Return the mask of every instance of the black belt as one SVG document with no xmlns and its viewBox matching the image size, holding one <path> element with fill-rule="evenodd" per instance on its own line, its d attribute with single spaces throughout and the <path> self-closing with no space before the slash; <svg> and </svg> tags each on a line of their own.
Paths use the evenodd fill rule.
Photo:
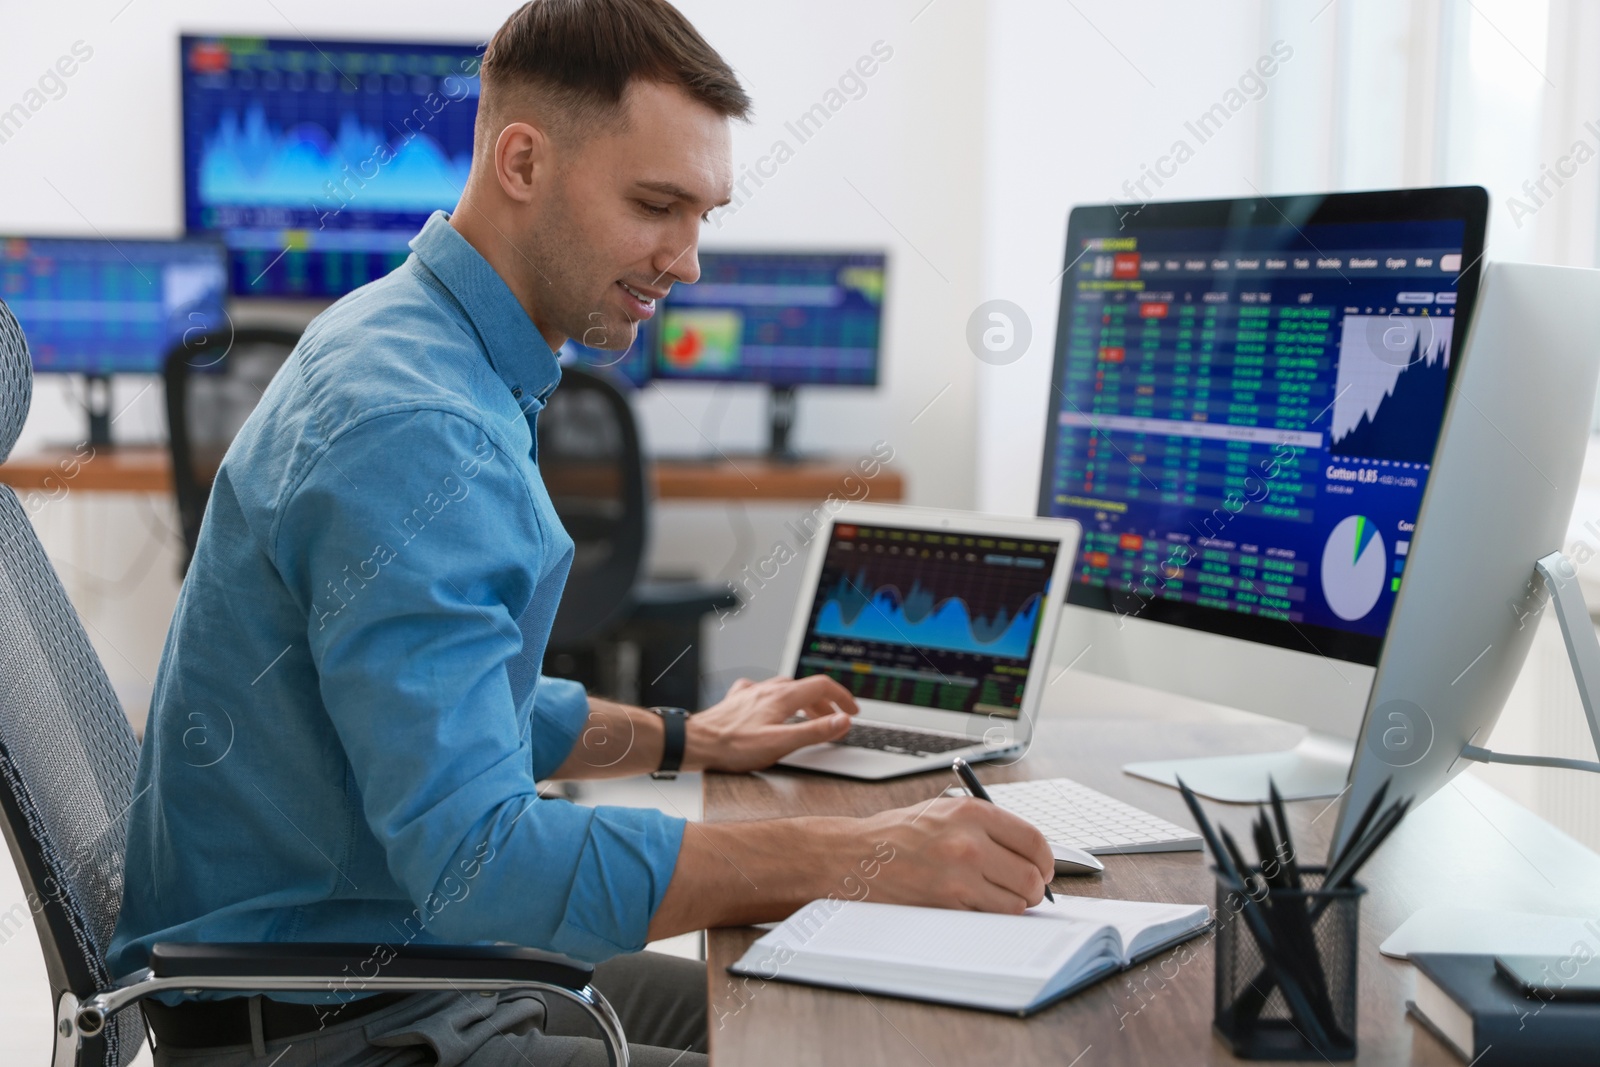
<svg viewBox="0 0 1600 1067">
<path fill-rule="evenodd" d="M 405 993 L 373 994 L 340 1004 L 304 1004 L 279 1001 L 263 996 L 258 998 L 236 997 L 211 1001 L 189 1001 L 173 1007 L 151 999 L 142 1002 L 142 1008 L 159 1045 L 186 1049 L 253 1044 L 250 1011 L 251 999 L 259 1000 L 263 1043 L 282 1040 L 356 1019 L 398 1003 L 413 994 Z"/>
</svg>

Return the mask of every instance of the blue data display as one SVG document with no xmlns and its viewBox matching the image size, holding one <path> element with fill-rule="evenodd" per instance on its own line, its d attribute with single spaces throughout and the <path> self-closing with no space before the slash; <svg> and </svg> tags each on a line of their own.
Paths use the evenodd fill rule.
<svg viewBox="0 0 1600 1067">
<path fill-rule="evenodd" d="M 1020 659 L 1027 659 L 1042 597 L 1034 594 L 1014 615 L 1002 604 L 991 618 L 972 615 L 966 603 L 958 597 L 948 597 L 941 602 L 915 578 L 910 589 L 902 591 L 892 586 L 872 588 L 866 569 L 859 570 L 853 575 L 842 575 L 819 614 L 814 631 L 820 636 L 847 640 L 910 644 L 923 648 Z"/>
<path fill-rule="evenodd" d="M 221 232 L 232 253 L 232 285 L 237 294 L 334 298 L 391 270 L 408 256 L 407 245 L 433 211 L 455 206 L 469 171 L 478 96 L 478 49 L 469 45 L 391 44 L 295 39 L 185 36 L 182 40 L 183 155 L 186 224 L 189 232 Z"/>
<path fill-rule="evenodd" d="M 207 241 L 151 241 L 0 237 L 0 296 L 16 316 L 25 333 L 35 371 L 95 374 L 160 372 L 166 353 L 185 338 L 225 328 L 226 258 L 222 245 Z"/>
<path fill-rule="evenodd" d="M 1013 716 L 1018 715 L 1058 546 L 1053 543 L 842 523 L 834 525 L 815 593 L 799 664 L 799 674 L 827 673 L 860 697 L 946 710 Z"/>
<path fill-rule="evenodd" d="M 654 319 L 639 322 L 633 344 L 625 351 L 594 348 L 573 340 L 567 341 L 557 353 L 562 363 L 582 366 L 589 369 L 618 376 L 636 388 L 642 388 L 651 379 L 651 353 L 653 349 L 655 329 Z"/>
<path fill-rule="evenodd" d="M 1159 230 L 1086 236 L 1071 250 L 1057 349 L 1058 369 L 1041 504 L 1046 513 L 1080 519 L 1086 531 L 1068 602 L 1260 639 L 1219 617 L 1277 620 L 1326 655 L 1373 663 L 1387 627 L 1441 429 L 1456 348 L 1456 282 L 1463 269 L 1464 222 L 1442 221 Z"/>
<path fill-rule="evenodd" d="M 694 285 L 675 285 L 660 310 L 660 334 L 654 376 L 665 379 L 760 382 L 775 385 L 829 384 L 871 386 L 877 384 L 886 259 L 880 254 L 758 253 L 704 253 L 700 255 L 701 277 Z"/>
</svg>

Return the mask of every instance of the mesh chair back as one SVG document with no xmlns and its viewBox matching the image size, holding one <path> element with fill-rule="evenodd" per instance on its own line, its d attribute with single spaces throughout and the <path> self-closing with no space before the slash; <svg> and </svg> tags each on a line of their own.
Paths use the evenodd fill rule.
<svg viewBox="0 0 1600 1067">
<path fill-rule="evenodd" d="M 172 459 L 174 490 L 186 550 L 184 570 L 192 560 L 212 483 L 225 451 L 264 394 L 265 389 L 300 339 L 300 331 L 275 327 L 239 327 L 228 332 L 187 340 L 168 354 L 164 365 L 169 441 Z"/>
<path fill-rule="evenodd" d="M 53 1006 L 66 990 L 85 998 L 111 984 L 104 957 L 122 904 L 126 815 L 132 801 L 138 753 L 137 741 L 103 669 L 13 490 L 0 484 L 0 798 L 5 832 L 45 954 Z M 31 397 L 31 367 L 23 333 L 9 310 L 0 302 L 0 461 L 5 460 L 20 431 Z M 121 1067 L 132 1060 L 144 1041 L 142 1016 L 133 1008 L 118 1015 L 100 1037 L 83 1042 L 78 1062 L 86 1067 Z"/>
<path fill-rule="evenodd" d="M 539 469 L 558 515 L 575 544 L 573 563 L 548 643 L 552 649 L 574 649 L 618 620 L 628 607 L 643 564 L 647 537 L 644 466 L 635 419 L 627 398 L 606 374 L 575 365 L 563 366 L 561 383 L 537 417 Z"/>
</svg>

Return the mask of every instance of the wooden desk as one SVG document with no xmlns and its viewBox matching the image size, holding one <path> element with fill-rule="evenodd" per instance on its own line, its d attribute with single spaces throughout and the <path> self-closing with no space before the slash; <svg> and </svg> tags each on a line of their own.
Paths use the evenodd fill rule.
<svg viewBox="0 0 1600 1067">
<path fill-rule="evenodd" d="M 657 460 L 650 465 L 657 499 L 679 501 L 820 501 L 833 494 L 843 499 L 862 496 L 858 483 L 868 484 L 871 499 L 890 502 L 904 499 L 904 479 L 898 471 L 885 466 L 870 480 L 863 479 L 852 460 L 819 460 L 780 465 L 761 458 L 734 457 L 726 460 Z M 64 487 L 87 491 L 151 493 L 171 493 L 171 466 L 166 448 L 139 446 L 93 451 L 85 446 L 47 450 L 13 457 L 0 466 L 0 482 L 19 490 L 59 491 Z"/>
<path fill-rule="evenodd" d="M 1190 943 L 1194 957 L 1180 967 L 1176 949 L 1026 1019 L 868 995 L 734 977 L 725 970 L 761 932 L 740 928 L 711 931 L 708 942 L 711 1052 L 716 1065 L 975 1064 L 1186 1065 L 1236 1062 L 1211 1032 L 1214 964 L 1209 936 Z M 1460 1064 L 1444 1046 L 1405 1015 L 1403 1004 L 1415 988 L 1411 965 L 1379 955 L 1377 945 L 1413 912 L 1425 904 L 1452 904 L 1565 914 L 1600 914 L 1600 858 L 1468 774 L 1413 812 L 1363 872 L 1358 1038 L 1361 1064 Z M 985 782 L 1065 775 L 1186 826 L 1191 823 L 1177 791 L 1120 773 L 1123 761 L 1282 748 L 1296 739 L 1293 728 L 1236 713 L 1187 704 L 1088 676 L 1070 674 L 1054 686 L 1033 747 L 1015 767 L 979 767 Z M 703 782 L 707 821 L 813 813 L 862 815 L 931 798 L 954 781 L 946 772 L 883 783 L 858 783 L 786 770 L 747 776 L 707 774 Z M 1104 858 L 1107 869 L 1100 877 L 1055 879 L 1055 892 L 1216 905 L 1208 858 L 1190 852 Z M 1325 856 L 1336 812 L 1322 800 L 1290 805 L 1294 836 L 1308 855 Z M 1254 807 L 1207 803 L 1208 815 L 1238 835 L 1254 815 Z"/>
</svg>

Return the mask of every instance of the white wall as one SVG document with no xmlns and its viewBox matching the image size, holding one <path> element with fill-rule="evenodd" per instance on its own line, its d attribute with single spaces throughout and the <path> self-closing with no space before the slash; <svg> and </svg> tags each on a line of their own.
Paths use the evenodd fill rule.
<svg viewBox="0 0 1600 1067">
<path fill-rule="evenodd" d="M 831 245 L 887 248 L 890 257 L 883 385 L 878 391 L 802 389 L 797 437 L 801 450 L 852 457 L 864 455 L 878 439 L 890 442 L 913 504 L 973 507 L 976 362 L 963 342 L 966 314 L 979 298 L 980 235 L 983 4 L 970 2 L 855 4 L 830 0 L 824 3 L 765 5 L 756 19 L 746 4 L 685 4 L 746 79 L 759 109 L 754 124 L 735 132 L 736 170 L 756 163 L 781 138 L 795 148 L 795 156 L 741 206 L 704 234 L 706 247 Z M 713 624 L 705 667 L 707 688 L 714 695 L 740 675 L 759 677 L 775 672 L 799 587 L 797 566 L 788 567 L 762 589 L 740 580 L 745 568 L 773 557 L 776 543 L 799 547 L 784 525 L 806 515 L 816 502 L 741 505 L 669 505 L 657 510 L 655 568 L 729 580 L 754 592 L 738 616 Z M 640 405 L 650 446 L 664 453 L 750 452 L 764 445 L 766 416 L 762 391 L 749 386 L 668 386 L 646 388 Z M 894 53 L 867 82 L 866 94 L 843 107 L 816 136 L 801 145 L 783 126 L 820 100 L 840 75 L 880 41 Z"/>
<path fill-rule="evenodd" d="M 973 499 L 973 361 L 961 341 L 965 310 L 977 302 L 984 7 L 972 2 L 849 3 L 843 0 L 762 4 L 759 17 L 735 0 L 685 0 L 680 7 L 740 72 L 756 102 L 756 121 L 735 131 L 735 166 L 755 164 L 778 137 L 790 141 L 794 156 L 704 236 L 706 247 L 883 247 L 891 255 L 883 385 L 879 390 L 802 390 L 796 443 L 804 449 L 854 458 L 887 439 L 915 502 L 969 507 Z M 0 111 L 17 101 L 78 41 L 93 54 L 0 150 L 0 232 L 172 235 L 181 231 L 177 36 L 183 30 L 293 35 L 485 40 L 514 5 L 508 0 L 466 0 L 448 5 L 278 0 L 220 8 L 193 0 L 106 0 L 97 4 L 11 5 L 0 19 Z M 131 715 L 142 718 L 176 590 L 176 541 L 169 502 L 73 493 L 38 509 L 38 524 Z M 729 578 L 765 555 L 803 505 L 778 503 L 738 507 L 662 507 L 655 530 L 656 567 Z M 755 451 L 765 444 L 765 395 L 756 387 L 665 386 L 640 395 L 646 441 L 665 453 L 709 455 Z M 771 673 L 788 615 L 786 599 L 772 594 L 728 624 L 712 641 L 709 664 L 722 685 L 737 673 Z M 79 440 L 84 430 L 67 381 L 46 377 L 38 382 L 34 411 L 18 450 Z M 817 134 L 801 144 L 783 125 L 818 102 L 877 43 L 892 54 Z M 116 437 L 124 441 L 160 440 L 161 391 L 151 378 L 118 382 Z"/>
<path fill-rule="evenodd" d="M 982 510 L 1033 515 L 1049 396 L 1066 222 L 1071 205 L 1129 197 L 1122 183 L 1135 181 L 1180 139 L 1188 140 L 1195 154 L 1159 187 L 1147 181 L 1148 200 L 1250 195 L 1257 178 L 1257 129 L 1262 103 L 1246 103 L 1215 136 L 1200 145 L 1183 125 L 1220 100 L 1263 52 L 1259 5 L 1241 0 L 1196 5 L 1173 2 L 1133 5 L 1100 0 L 1063 4 L 1050 0 L 1008 0 L 993 5 L 986 55 L 990 76 L 985 111 L 982 299 L 1006 299 L 1020 306 L 1031 320 L 1033 338 L 1028 352 L 1010 365 L 978 365 L 977 502 Z M 1296 57 L 1268 83 L 1268 99 L 1295 70 Z"/>
<path fill-rule="evenodd" d="M 1048 280 L 1061 268 L 1065 217 L 1072 205 L 1129 196 L 1121 186 L 1187 134 L 1182 124 L 1219 99 L 1248 63 L 1280 39 L 1295 53 L 1270 80 L 1263 99 L 1247 104 L 1156 192 L 1156 198 L 1180 199 L 1441 184 L 1483 184 L 1491 193 L 1489 257 L 1594 266 L 1600 207 L 1600 162 L 1592 155 L 1535 202 L 1523 190 L 1582 142 L 1600 151 L 1600 7 L 1582 0 L 1237 0 L 1199 5 L 1162 1 L 1132 5 L 1106 0 L 1001 0 L 991 6 L 986 134 L 983 298 L 1003 297 L 1023 306 L 1033 322 L 1033 348 L 1016 364 L 979 368 L 977 503 L 987 510 L 1033 513 L 1059 292 Z M 1048 41 L 1057 61 L 1037 61 L 1039 41 Z"/>
</svg>

